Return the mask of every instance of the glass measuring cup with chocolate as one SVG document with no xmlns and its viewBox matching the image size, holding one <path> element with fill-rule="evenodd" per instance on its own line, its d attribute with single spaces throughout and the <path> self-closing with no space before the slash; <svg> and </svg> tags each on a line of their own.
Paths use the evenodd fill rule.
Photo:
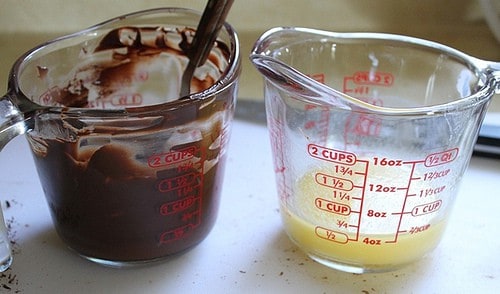
<svg viewBox="0 0 500 294">
<path fill-rule="evenodd" d="M 304 28 L 276 28 L 264 33 L 256 43 L 251 56 L 252 61 L 264 77 L 267 119 L 274 156 L 275 170 L 284 227 L 291 239 L 313 259 L 334 269 L 357 273 L 389 271 L 416 261 L 436 247 L 443 234 L 463 175 L 468 165 L 478 132 L 492 96 L 500 91 L 500 63 L 478 59 L 443 45 L 410 37 L 373 33 L 337 33 Z"/>
<path fill-rule="evenodd" d="M 240 66 L 239 42 L 236 33 L 228 23 L 224 24 L 205 64 L 195 70 L 190 95 L 179 98 L 182 74 L 189 61 L 183 48 L 192 40 L 201 15 L 197 12 L 178 8 L 165 8 L 139 12 L 119 17 L 77 33 L 44 44 L 28 52 L 15 63 L 10 75 L 8 93 L 0 100 L 2 148 L 13 136 L 26 133 L 56 230 L 67 245 L 83 257 L 104 265 L 123 267 L 159 260 L 185 251 L 202 241 L 213 227 L 217 214 L 222 186 L 225 157 L 235 103 Z"/>
</svg>

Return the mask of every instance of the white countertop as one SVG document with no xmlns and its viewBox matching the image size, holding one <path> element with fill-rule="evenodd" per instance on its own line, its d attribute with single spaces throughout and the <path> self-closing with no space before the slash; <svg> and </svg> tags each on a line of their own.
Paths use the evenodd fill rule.
<svg viewBox="0 0 500 294">
<path fill-rule="evenodd" d="M 25 138 L 19 136 L 0 153 L 0 199 L 2 204 L 10 203 L 4 214 L 11 227 L 11 237 L 14 242 L 14 262 L 11 268 L 0 276 L 0 292 L 7 293 L 265 293 L 497 293 L 500 286 L 500 160 L 474 157 L 466 174 L 445 236 L 438 248 L 423 260 L 398 271 L 381 274 L 358 275 L 334 271 L 312 261 L 293 245 L 282 230 L 279 214 L 268 134 L 264 125 L 236 119 L 233 126 L 225 183 L 218 220 L 213 230 L 203 242 L 192 250 L 167 262 L 146 267 L 120 270 L 103 267 L 85 260 L 68 250 L 55 233 Z"/>
</svg>

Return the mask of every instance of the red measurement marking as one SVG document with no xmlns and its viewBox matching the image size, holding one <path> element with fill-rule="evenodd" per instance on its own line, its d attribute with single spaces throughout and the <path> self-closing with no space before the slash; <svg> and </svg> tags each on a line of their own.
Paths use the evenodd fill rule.
<svg viewBox="0 0 500 294">
<path fill-rule="evenodd" d="M 453 148 L 455 149 L 452 149 L 441 152 L 431 154 L 426 157 L 424 164 L 426 167 L 430 167 L 445 164 L 450 162 L 456 159 L 458 155 L 459 149 L 457 148 Z"/>
<path fill-rule="evenodd" d="M 308 144 L 308 152 L 311 156 L 322 160 L 339 163 L 350 165 L 354 165 L 357 161 L 355 154 L 349 152 L 332 149 L 313 144 Z"/>
<path fill-rule="evenodd" d="M 346 124 L 346 132 L 351 133 L 356 135 L 367 136 L 377 136 L 380 132 L 380 121 L 374 117 L 364 114 L 361 114 L 350 117 L 356 121 L 352 124 L 348 121 Z"/>
<path fill-rule="evenodd" d="M 373 157 L 373 161 L 374 165 L 387 166 L 401 166 L 403 165 L 403 161 L 398 159 L 391 159 L 385 158 Z"/>
<path fill-rule="evenodd" d="M 380 184 L 369 184 L 369 186 L 368 187 L 370 192 L 385 193 L 395 193 L 399 190 L 404 190 L 407 188 L 399 188 L 395 186 L 388 186 Z"/>
<path fill-rule="evenodd" d="M 363 239 L 362 242 L 367 245 L 382 245 L 382 240 L 380 239 L 374 239 L 366 237 L 366 238 Z"/>
<path fill-rule="evenodd" d="M 449 173 L 452 170 L 448 169 L 444 169 L 446 170 L 437 171 L 433 171 L 425 173 L 424 172 L 423 179 L 425 181 L 430 181 L 444 177 L 446 177 Z"/>
<path fill-rule="evenodd" d="M 415 226 L 410 228 L 409 232 L 410 234 L 414 234 L 422 232 L 430 228 L 431 225 L 429 224 L 425 224 L 427 225 L 424 225 L 416 227 Z"/>
<path fill-rule="evenodd" d="M 439 187 L 433 188 L 428 188 L 420 190 L 419 195 L 421 197 L 426 197 L 435 195 L 441 193 L 446 189 L 446 185 L 444 185 Z"/>
<path fill-rule="evenodd" d="M 335 165 L 335 167 L 334 169 L 336 173 L 340 174 L 345 176 L 346 175 L 352 176 L 353 174 L 353 170 L 349 167 L 348 167 L 341 165 Z"/>
<path fill-rule="evenodd" d="M 338 220 L 337 222 L 337 226 L 340 228 L 344 228 L 345 229 L 349 227 L 347 226 L 349 226 L 347 222 L 342 220 Z"/>
<path fill-rule="evenodd" d="M 149 78 L 149 72 L 144 70 L 140 70 L 142 71 L 138 71 L 134 76 L 136 81 L 138 81 L 143 82 L 148 80 Z"/>
<path fill-rule="evenodd" d="M 426 214 L 438 211 L 440 208 L 442 204 L 442 200 L 438 200 L 433 202 L 416 206 L 412 209 L 411 214 L 413 216 L 417 216 Z"/>
<path fill-rule="evenodd" d="M 345 127 L 344 134 L 344 139 L 346 144 L 350 144 L 359 146 L 362 140 L 366 137 L 378 136 L 380 132 L 381 126 L 380 120 L 370 115 L 362 114 L 352 113 L 346 121 L 344 127 Z"/>
<path fill-rule="evenodd" d="M 333 190 L 332 193 L 332 198 L 342 200 L 349 201 L 351 198 L 350 194 L 348 194 L 348 193 L 336 190 Z M 357 198 L 352 198 L 355 199 Z"/>
<path fill-rule="evenodd" d="M 62 91 L 58 86 L 54 86 L 42 94 L 39 99 L 39 104 L 44 105 L 52 105 L 54 104 L 56 99 L 52 98 L 60 96 L 60 92 Z"/>
<path fill-rule="evenodd" d="M 163 204 L 160 208 L 160 214 L 163 215 L 167 215 L 177 213 L 181 211 L 185 210 L 189 208 L 195 204 L 197 200 L 197 198 L 193 197 L 189 197 L 175 201 Z"/>
<path fill-rule="evenodd" d="M 158 187 L 158 191 L 163 192 L 163 193 L 182 188 L 191 185 L 195 184 L 195 181 L 199 175 L 194 173 L 190 173 L 188 174 L 187 174 L 171 178 L 164 179 L 159 182 Z"/>
<path fill-rule="evenodd" d="M 379 72 L 357 72 L 350 76 L 345 76 L 343 82 L 343 92 L 347 94 L 358 98 L 372 105 L 383 106 L 383 102 L 382 99 L 370 97 L 371 88 L 377 86 L 391 86 L 394 81 L 392 74 Z M 381 126 L 380 120 L 371 115 L 358 113 L 352 113 L 349 117 L 345 124 L 345 141 L 347 144 L 360 145 L 363 138 L 361 137 L 377 136 L 379 135 Z"/>
<path fill-rule="evenodd" d="M 315 128 L 316 124 L 316 122 L 314 121 L 308 121 L 304 124 L 304 128 L 307 130 Z"/>
<path fill-rule="evenodd" d="M 384 86 L 388 87 L 393 85 L 394 81 L 394 77 L 391 73 L 379 72 L 360 71 L 355 73 L 352 78 L 354 83 L 360 85 L 371 85 Z"/>
<path fill-rule="evenodd" d="M 153 168 L 156 168 L 170 165 L 184 161 L 193 158 L 198 148 L 191 146 L 184 149 L 180 150 L 171 151 L 166 153 L 154 155 L 148 158 L 148 165 Z"/>
<path fill-rule="evenodd" d="M 360 96 L 369 96 L 371 91 L 372 87 L 391 87 L 394 82 L 394 78 L 391 73 L 377 72 L 362 71 L 354 73 L 352 76 L 345 76 L 343 80 L 343 92 L 347 94 L 359 97 Z M 373 103 L 369 101 L 365 101 L 374 105 L 378 105 L 378 103 Z"/>
<path fill-rule="evenodd" d="M 165 232 L 161 234 L 160 239 L 160 243 L 162 244 L 166 244 L 171 242 L 177 240 L 181 239 L 191 231 L 192 231 L 195 226 L 192 224 L 188 224 L 170 231 Z"/>
<path fill-rule="evenodd" d="M 325 106 L 320 106 L 309 104 L 304 104 L 304 112 L 315 112 L 311 115 L 306 114 L 306 117 L 313 117 L 314 119 L 309 120 L 305 121 L 303 126 L 304 130 L 308 131 L 312 131 L 316 132 L 315 137 L 320 144 L 324 144 L 328 135 L 330 123 L 330 111 L 329 107 Z"/>
<path fill-rule="evenodd" d="M 285 143 L 283 127 L 283 121 L 275 119 L 271 117 L 268 122 L 269 122 L 268 128 L 269 127 L 271 146 L 274 151 L 275 156 L 273 161 L 274 165 L 274 170 L 276 174 L 276 179 L 278 194 L 281 199 L 288 199 L 292 194 L 290 186 L 289 188 L 288 180 L 285 176 L 286 169 L 284 155 L 283 147 Z M 279 97 L 274 97 L 273 101 L 280 101 Z"/>
<path fill-rule="evenodd" d="M 121 106 L 125 107 L 128 106 L 138 106 L 142 105 L 143 99 L 142 95 L 138 93 L 128 93 L 126 94 L 122 94 L 111 97 L 111 105 L 116 106 Z"/>
<path fill-rule="evenodd" d="M 336 243 L 346 244 L 348 241 L 348 237 L 346 234 L 338 232 L 333 231 L 326 228 L 320 227 L 319 226 L 315 228 L 315 232 L 317 236 L 323 239 L 325 239 L 329 241 L 338 242 Z"/>
<path fill-rule="evenodd" d="M 387 212 L 377 211 L 372 210 L 368 210 L 367 215 L 368 217 L 381 218 L 386 218 L 387 216 Z"/>
<path fill-rule="evenodd" d="M 354 185 L 353 182 L 347 179 L 340 178 L 321 173 L 316 173 L 315 178 L 316 183 L 320 184 L 320 185 L 336 189 L 348 191 L 352 190 Z"/>
<path fill-rule="evenodd" d="M 351 213 L 351 209 L 348 205 L 335 202 L 331 201 L 321 198 L 316 198 L 315 200 L 315 204 L 318 209 L 332 213 L 343 215 L 348 215 Z"/>
<path fill-rule="evenodd" d="M 314 74 L 308 75 L 308 76 L 318 82 L 324 84 L 325 82 L 325 74 L 323 73 L 316 73 L 318 74 Z"/>
</svg>

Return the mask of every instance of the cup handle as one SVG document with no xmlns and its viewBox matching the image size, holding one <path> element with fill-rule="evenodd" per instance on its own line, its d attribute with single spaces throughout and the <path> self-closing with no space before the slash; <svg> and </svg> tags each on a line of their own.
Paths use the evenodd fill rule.
<svg viewBox="0 0 500 294">
<path fill-rule="evenodd" d="M 500 94 L 500 62 L 497 62 L 485 61 L 486 66 L 484 70 L 487 74 L 492 76 L 492 81 L 495 81 L 495 87 L 494 85 L 495 92 L 496 94 Z"/>
<path fill-rule="evenodd" d="M 26 130 L 25 123 L 25 119 L 23 114 L 15 105 L 11 100 L 8 95 L 6 95 L 0 99 L 0 152 L 8 142 L 18 135 L 24 134 Z"/>
<path fill-rule="evenodd" d="M 10 241 L 8 237 L 8 231 L 3 215 L 1 207 L 0 209 L 0 272 L 4 272 L 5 271 L 9 268 L 11 264 L 13 259 L 12 252 L 10 244 Z"/>
<path fill-rule="evenodd" d="M 23 114 L 15 105 L 8 96 L 8 94 L 0 99 L 0 152 L 8 142 L 18 135 L 24 134 L 26 130 L 25 123 L 25 119 Z M 2 212 L 1 207 L 0 208 L 0 272 L 7 270 L 10 266 L 12 262 L 12 253 L 8 236 L 8 232 Z"/>
</svg>

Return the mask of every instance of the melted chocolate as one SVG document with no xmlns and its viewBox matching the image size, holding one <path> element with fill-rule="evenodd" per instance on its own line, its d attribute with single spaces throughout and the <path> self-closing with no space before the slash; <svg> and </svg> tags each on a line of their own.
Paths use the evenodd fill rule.
<svg viewBox="0 0 500 294">
<path fill-rule="evenodd" d="M 156 112 L 150 116 L 117 118 L 105 120 L 57 114 L 37 116 L 34 130 L 28 134 L 40 178 L 51 212 L 57 232 L 71 248 L 86 257 L 118 262 L 138 262 L 163 258 L 186 250 L 203 240 L 211 229 L 216 218 L 223 174 L 224 158 L 223 147 L 229 116 L 223 113 L 232 110 L 233 94 L 231 90 L 218 96 L 213 102 L 194 101 L 188 106 L 170 111 Z M 143 28 L 125 27 L 110 32 L 95 49 L 94 54 L 111 51 L 112 60 L 86 63 L 83 67 L 78 68 L 65 86 L 51 86 L 42 100 L 66 106 L 114 108 L 128 106 L 133 102 L 148 103 L 144 97 L 150 89 L 142 78 L 152 79 L 152 69 L 161 72 L 163 66 L 174 66 L 171 62 L 162 65 L 161 61 L 172 60 L 183 54 L 178 43 L 186 39 L 186 33 L 158 28 Z M 207 70 L 205 75 L 199 75 L 195 89 L 201 90 L 213 84 L 220 77 Z M 219 47 L 212 57 L 219 68 L 217 74 L 221 75 L 227 62 L 219 59 L 228 56 L 225 47 Z M 39 79 L 45 79 L 50 73 L 50 67 L 44 67 Z M 124 100 L 122 104 L 114 105 L 113 100 L 119 93 Z M 160 79 L 151 85 L 165 84 L 164 75 Z M 97 93 L 97 98 L 90 98 L 91 93 Z"/>
</svg>

